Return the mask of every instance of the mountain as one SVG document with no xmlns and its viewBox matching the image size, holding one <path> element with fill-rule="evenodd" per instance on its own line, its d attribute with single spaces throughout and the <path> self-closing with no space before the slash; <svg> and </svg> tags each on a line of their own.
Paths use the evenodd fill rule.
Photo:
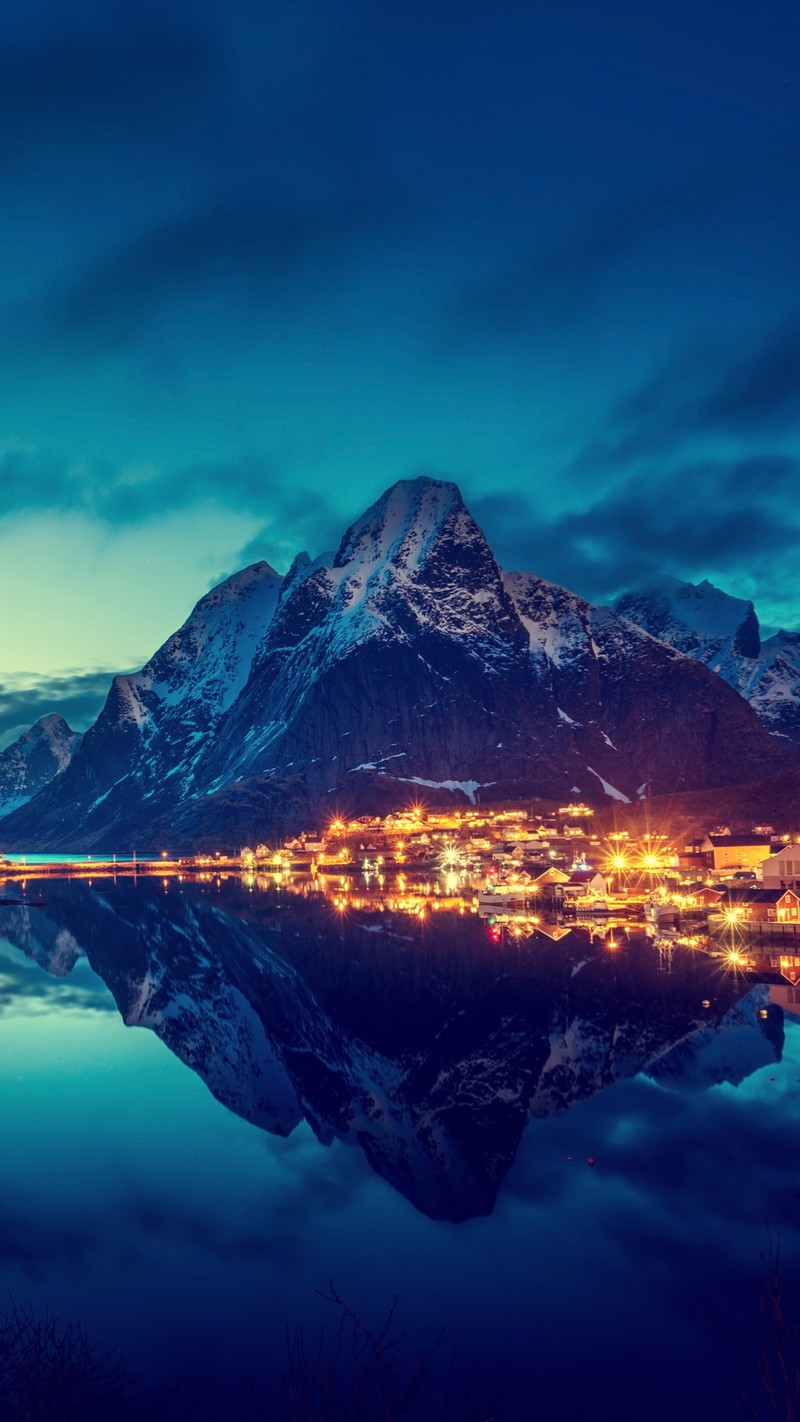
<svg viewBox="0 0 800 1422">
<path fill-rule="evenodd" d="M 75 760 L 67 787 L 47 798 L 54 809 L 57 826 L 46 842 L 37 825 L 39 811 L 22 827 L 20 842 L 74 845 L 76 826 L 97 822 L 121 827 L 120 834 L 155 817 L 150 808 L 178 802 L 191 791 L 193 765 L 249 676 L 255 650 L 276 607 L 282 579 L 266 562 L 258 562 L 224 581 L 201 599 L 181 628 L 169 638 L 139 673 L 115 676 L 102 713 L 84 737 L 84 754 Z"/>
<path fill-rule="evenodd" d="M 210 593 L 139 675 L 116 679 L 104 709 L 66 775 L 2 825 L 2 842 L 79 849 L 233 847 L 310 823 L 334 805 L 354 813 L 406 803 L 411 796 L 496 800 L 534 795 L 628 801 L 642 793 L 744 783 L 797 765 L 794 756 L 765 733 L 751 709 L 719 678 L 606 608 L 599 608 L 531 574 L 503 574 L 455 485 L 424 478 L 395 485 L 347 530 L 335 555 L 299 556 L 283 581 L 265 564 L 254 565 Z"/>
<path fill-rule="evenodd" d="M 730 684 L 748 701 L 767 729 L 788 742 L 791 748 L 800 755 L 800 634 L 781 631 L 763 641 L 753 603 L 732 597 L 704 580 L 697 586 L 666 575 L 621 596 L 614 604 L 614 610 L 669 645 L 704 664 Z"/>
<path fill-rule="evenodd" d="M 78 751 L 82 738 L 80 734 L 72 730 L 61 715 L 53 713 L 39 719 L 13 743 L 0 753 L 0 815 L 5 815 L 25 804 L 46 785 L 64 772 Z"/>
<path fill-rule="evenodd" d="M 45 967 L 63 976 L 67 944 L 76 959 L 82 950 L 111 991 L 125 1024 L 150 1029 L 203 1080 L 219 1102 L 260 1128 L 285 1137 L 305 1118 L 322 1145 L 337 1139 L 362 1152 L 370 1167 L 430 1218 L 458 1221 L 489 1213 L 529 1123 L 564 1112 L 644 1070 L 668 1089 L 700 1091 L 719 1081 L 739 1082 L 760 1066 L 781 1060 L 783 1013 L 769 1004 L 768 989 L 754 988 L 740 1001 L 744 985 L 700 953 L 677 953 L 669 975 L 661 973 L 651 945 L 633 938 L 614 960 L 586 929 L 571 933 L 556 946 L 542 935 L 525 944 L 489 942 L 482 920 L 439 912 L 434 933 L 407 915 L 352 913 L 333 924 L 326 903 L 288 894 L 253 892 L 229 881 L 216 889 L 144 878 L 91 889 L 86 883 L 50 881 L 45 906 L 3 908 L 2 934 Z M 576 1138 L 587 1128 L 576 1118 Z"/>
</svg>

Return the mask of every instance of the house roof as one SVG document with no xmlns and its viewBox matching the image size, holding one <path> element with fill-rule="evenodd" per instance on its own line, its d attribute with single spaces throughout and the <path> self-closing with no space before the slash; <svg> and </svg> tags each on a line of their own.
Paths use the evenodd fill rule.
<svg viewBox="0 0 800 1422">
<path fill-rule="evenodd" d="M 708 835 L 708 841 L 715 847 L 742 847 L 769 846 L 771 841 L 769 836 L 750 834 L 742 834 L 740 835 Z"/>
<path fill-rule="evenodd" d="M 540 874 L 536 878 L 535 882 L 540 883 L 566 883 L 570 876 L 563 870 L 555 866 L 549 866 Z"/>
<path fill-rule="evenodd" d="M 800 844 L 794 842 L 782 846 L 780 850 L 775 851 L 765 863 L 765 868 L 785 854 L 789 854 L 795 858 L 800 850 Z"/>
<path fill-rule="evenodd" d="M 731 888 L 726 895 L 725 902 L 740 904 L 762 904 L 777 903 L 787 894 L 793 894 L 794 891 L 785 889 L 761 889 L 744 886 L 740 888 Z"/>
</svg>

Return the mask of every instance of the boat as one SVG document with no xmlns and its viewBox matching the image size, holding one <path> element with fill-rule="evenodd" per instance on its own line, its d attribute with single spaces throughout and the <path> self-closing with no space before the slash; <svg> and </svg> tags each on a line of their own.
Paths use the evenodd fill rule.
<svg viewBox="0 0 800 1422">
<path fill-rule="evenodd" d="M 478 893 L 478 907 L 480 912 L 505 912 L 525 908 L 527 901 L 527 896 L 523 888 L 516 886 L 497 886 Z"/>
</svg>

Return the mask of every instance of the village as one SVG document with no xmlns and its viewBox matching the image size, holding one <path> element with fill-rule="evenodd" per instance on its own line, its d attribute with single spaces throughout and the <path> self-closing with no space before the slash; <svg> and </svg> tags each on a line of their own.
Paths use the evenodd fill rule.
<svg viewBox="0 0 800 1422">
<path fill-rule="evenodd" d="M 262 888 L 270 885 L 295 892 L 324 892 L 338 910 L 389 910 L 425 916 L 443 910 L 475 913 L 486 919 L 491 937 L 523 938 L 538 933 L 558 940 L 580 923 L 615 947 L 620 933 L 646 932 L 668 962 L 671 946 L 700 947 L 720 954 L 730 966 L 781 976 L 794 984 L 800 980 L 800 844 L 797 836 L 776 833 L 771 825 L 755 825 L 745 833 L 718 824 L 705 834 L 677 842 L 662 830 L 595 832 L 593 809 L 581 803 L 571 803 L 550 814 L 536 813 L 528 806 L 451 810 L 414 805 L 386 817 L 332 818 L 324 831 L 298 835 L 277 847 L 262 845 L 242 850 L 239 863 L 247 881 Z M 212 873 L 215 865 L 208 860 L 196 867 Z"/>
<path fill-rule="evenodd" d="M 596 811 L 576 801 L 545 813 L 527 804 L 453 809 L 414 804 L 386 816 L 332 817 L 325 826 L 273 843 L 243 847 L 238 854 L 213 853 L 174 858 L 165 849 L 157 858 L 85 856 L 42 863 L 17 858 L 0 864 L 0 875 L 24 883 L 63 873 L 89 878 L 157 873 L 165 879 L 186 876 L 205 881 L 240 875 L 247 888 L 326 897 L 338 914 L 353 911 L 406 913 L 421 919 L 444 910 L 484 917 L 491 938 L 523 939 L 539 933 L 556 940 L 582 925 L 614 947 L 623 933 L 646 932 L 667 960 L 672 947 L 700 947 L 723 956 L 730 965 L 781 976 L 793 984 L 800 982 L 800 837 L 755 823 L 745 833 L 720 824 L 688 839 L 658 829 L 596 828 Z"/>
</svg>

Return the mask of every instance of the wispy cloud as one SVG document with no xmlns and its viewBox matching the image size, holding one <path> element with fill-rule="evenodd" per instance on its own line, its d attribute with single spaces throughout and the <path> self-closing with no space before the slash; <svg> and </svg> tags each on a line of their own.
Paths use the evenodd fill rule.
<svg viewBox="0 0 800 1422">
<path fill-rule="evenodd" d="M 793 513 L 791 495 L 800 482 L 800 460 L 781 454 L 732 459 L 674 460 L 624 475 L 609 492 L 601 487 L 589 491 L 578 506 L 555 517 L 543 517 L 541 505 L 524 499 L 474 499 L 472 507 L 504 562 L 563 583 L 594 599 L 605 599 L 630 585 L 664 571 L 692 579 L 701 571 L 728 579 L 729 585 L 740 585 L 743 577 L 760 577 L 771 585 L 778 602 L 784 566 L 794 561 L 800 529 L 800 516 Z"/>
<path fill-rule="evenodd" d="M 580 453 L 574 465 L 577 472 L 618 469 L 637 461 L 692 448 L 722 438 L 745 440 L 775 439 L 794 429 L 800 411 L 800 310 L 756 333 L 743 333 L 734 344 L 736 354 L 731 354 L 731 340 L 700 339 L 675 352 L 637 386 L 613 404 L 599 432 Z"/>
<path fill-rule="evenodd" d="M 252 320 L 255 306 L 263 317 L 282 320 L 288 308 L 307 305 L 332 278 L 342 279 L 348 258 L 362 239 L 386 219 L 386 206 L 376 199 L 331 198 L 312 201 L 235 193 L 220 195 L 196 209 L 166 219 L 108 249 L 9 315 L 10 339 L 30 348 L 53 339 L 94 351 L 133 344 L 152 334 L 155 318 L 205 298 L 214 302 L 213 320 L 218 323 L 221 306 L 246 312 Z"/>
<path fill-rule="evenodd" d="M 205 504 L 248 511 L 255 518 L 301 522 L 318 508 L 329 509 L 327 497 L 300 486 L 283 462 L 254 454 L 219 462 L 207 462 L 168 467 L 118 467 L 102 461 L 87 462 L 70 459 L 51 452 L 10 451 L 0 458 L 0 483 L 4 490 L 0 518 L 28 512 L 82 514 L 110 526 L 127 526 L 162 519 L 166 509 L 171 513 Z"/>
<path fill-rule="evenodd" d="M 114 675 L 122 669 L 116 668 L 108 671 L 65 671 L 49 674 L 0 672 L 0 748 L 11 743 L 41 716 L 58 711 L 74 729 L 83 730 L 92 723 L 102 708 Z"/>
<path fill-rule="evenodd" d="M 5 38 L 0 51 L 0 126 L 5 134 L 13 133 L 13 142 L 3 143 L 2 167 L 30 162 L 32 153 L 45 147 L 63 151 L 65 136 L 79 140 L 85 153 L 86 145 L 100 146 L 124 134 L 128 142 L 152 141 L 156 123 L 163 124 L 168 111 L 177 122 L 189 99 L 208 101 L 224 70 L 223 55 L 211 29 L 183 17 L 182 23 L 172 23 L 164 10 L 142 6 L 115 11 L 112 23 L 104 22 L 100 15 L 82 17 L 62 9 L 47 32 Z"/>
</svg>

